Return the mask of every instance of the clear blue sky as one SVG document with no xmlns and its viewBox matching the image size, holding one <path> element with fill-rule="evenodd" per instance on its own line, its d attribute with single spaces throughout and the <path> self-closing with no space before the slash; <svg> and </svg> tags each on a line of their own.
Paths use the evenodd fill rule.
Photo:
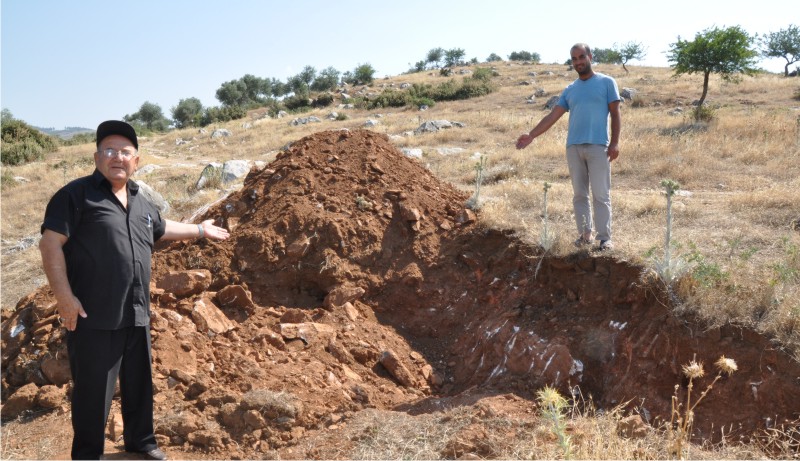
<svg viewBox="0 0 800 461">
<path fill-rule="evenodd" d="M 565 62 L 572 44 L 581 41 L 602 49 L 632 41 L 645 45 L 647 57 L 636 64 L 668 67 L 665 53 L 678 37 L 691 40 L 697 32 L 713 27 L 741 26 L 751 34 L 779 31 L 800 20 L 800 2 L 781 0 L 729 0 L 725 2 L 678 0 L 650 3 L 639 0 L 598 1 L 472 0 L 335 1 L 315 0 L 2 0 L 2 71 L 0 103 L 16 117 L 33 125 L 60 129 L 66 126 L 95 128 L 100 121 L 119 118 L 137 111 L 145 100 L 160 105 L 166 117 L 182 98 L 198 97 L 205 107 L 219 105 L 214 94 L 221 84 L 247 74 L 284 81 L 308 64 L 319 70 L 331 66 L 343 73 L 367 62 L 376 70 L 376 77 L 403 73 L 435 47 L 464 49 L 467 57 L 484 61 L 492 52 L 506 58 L 513 51 L 539 52 L 543 62 Z M 782 72 L 784 60 L 775 59 L 759 63 L 765 69 Z"/>
</svg>

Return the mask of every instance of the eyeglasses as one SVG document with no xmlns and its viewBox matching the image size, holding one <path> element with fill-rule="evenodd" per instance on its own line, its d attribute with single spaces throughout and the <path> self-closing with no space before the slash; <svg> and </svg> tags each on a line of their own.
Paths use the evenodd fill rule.
<svg viewBox="0 0 800 461">
<path fill-rule="evenodd" d="M 112 148 L 107 148 L 100 151 L 104 157 L 109 158 L 113 158 L 118 154 L 122 156 L 123 158 L 128 159 L 136 155 L 136 151 L 128 149 L 116 150 Z"/>
</svg>

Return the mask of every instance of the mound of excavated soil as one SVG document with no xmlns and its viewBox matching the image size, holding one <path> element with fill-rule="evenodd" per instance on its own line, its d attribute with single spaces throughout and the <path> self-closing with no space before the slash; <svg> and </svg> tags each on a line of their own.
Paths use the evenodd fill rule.
<svg viewBox="0 0 800 461">
<path fill-rule="evenodd" d="M 361 130 L 320 132 L 297 141 L 264 170 L 250 172 L 241 190 L 212 206 L 201 219 L 212 218 L 233 232 L 230 240 L 181 242 L 160 248 L 154 256 L 152 324 L 157 430 L 161 444 L 229 456 L 259 457 L 256 453 L 290 448 L 315 431 L 331 430 L 364 408 L 396 409 L 418 414 L 457 405 L 470 393 L 512 393 L 530 401 L 541 386 L 550 385 L 606 408 L 624 403 L 654 425 L 670 420 L 670 402 L 676 385 L 682 400 L 688 386 L 680 368 L 694 358 L 704 363 L 708 377 L 694 383 L 698 394 L 713 377 L 712 363 L 722 355 L 735 359 L 740 370 L 719 380 L 695 411 L 695 436 L 716 439 L 720 434 L 747 435 L 800 417 L 800 365 L 764 338 L 747 329 L 732 326 L 707 330 L 687 318 L 674 315 L 655 284 L 641 280 L 641 268 L 586 252 L 565 259 L 545 258 L 507 233 L 480 228 L 464 205 L 467 195 L 436 179 L 416 161 L 405 157 L 383 135 Z M 13 417 L 35 408 L 64 407 L 70 377 L 62 330 L 57 328 L 54 301 L 45 289 L 28 295 L 2 322 L 3 418 Z"/>
</svg>

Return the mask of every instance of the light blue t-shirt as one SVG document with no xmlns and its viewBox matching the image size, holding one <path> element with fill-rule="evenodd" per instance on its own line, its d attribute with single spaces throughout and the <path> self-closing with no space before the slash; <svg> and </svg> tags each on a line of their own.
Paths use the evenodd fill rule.
<svg viewBox="0 0 800 461">
<path fill-rule="evenodd" d="M 609 142 L 609 104 L 620 99 L 618 88 L 614 79 L 601 73 L 596 73 L 587 80 L 577 79 L 566 88 L 562 93 L 557 104 L 570 112 L 568 126 L 567 146 L 578 144 L 596 144 L 608 146 Z"/>
</svg>

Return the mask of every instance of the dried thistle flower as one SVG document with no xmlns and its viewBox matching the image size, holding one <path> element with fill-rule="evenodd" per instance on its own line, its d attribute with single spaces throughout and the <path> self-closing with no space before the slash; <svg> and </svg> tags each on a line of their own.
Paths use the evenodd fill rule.
<svg viewBox="0 0 800 461">
<path fill-rule="evenodd" d="M 694 360 L 693 360 L 687 365 L 682 366 L 682 371 L 687 377 L 691 379 L 695 379 L 703 377 L 705 373 L 702 364 Z"/>
<path fill-rule="evenodd" d="M 723 354 L 715 363 L 716 367 L 721 371 L 719 372 L 729 375 L 738 370 L 738 366 L 734 360 L 730 358 L 726 358 Z"/>
</svg>

